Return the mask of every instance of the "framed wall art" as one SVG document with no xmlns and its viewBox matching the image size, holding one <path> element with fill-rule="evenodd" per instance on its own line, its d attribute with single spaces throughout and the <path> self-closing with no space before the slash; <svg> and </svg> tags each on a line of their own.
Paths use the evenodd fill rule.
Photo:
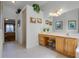
<svg viewBox="0 0 79 59">
<path fill-rule="evenodd" d="M 45 24 L 49 25 L 47 24 L 49 24 L 49 20 L 45 20 Z"/>
<path fill-rule="evenodd" d="M 62 30 L 63 28 L 63 21 L 56 21 L 55 24 L 55 29 L 58 30 Z"/>
<path fill-rule="evenodd" d="M 45 24 L 50 25 L 52 25 L 52 21 L 48 20 L 45 20 Z"/>
<path fill-rule="evenodd" d="M 52 25 L 52 21 L 49 21 L 49 25 Z"/>
<path fill-rule="evenodd" d="M 30 17 L 30 23 L 36 23 L 36 18 L 32 17 Z"/>
<path fill-rule="evenodd" d="M 42 19 L 41 18 L 37 18 L 37 23 L 42 23 Z"/>
<path fill-rule="evenodd" d="M 68 23 L 68 29 L 71 30 L 75 30 L 76 28 L 76 20 L 69 20 Z"/>
</svg>

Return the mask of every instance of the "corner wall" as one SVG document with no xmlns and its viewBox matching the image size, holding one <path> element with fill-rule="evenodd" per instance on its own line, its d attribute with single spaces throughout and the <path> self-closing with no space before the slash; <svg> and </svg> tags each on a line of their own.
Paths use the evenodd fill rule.
<svg viewBox="0 0 79 59">
<path fill-rule="evenodd" d="M 43 12 L 41 10 L 40 13 L 38 13 L 34 12 L 32 7 L 31 6 L 27 6 L 27 13 L 26 11 L 27 15 L 27 19 L 25 20 L 27 20 L 26 24 L 27 24 L 26 28 L 27 26 L 26 30 L 27 28 L 26 34 L 27 32 L 26 36 L 27 34 L 27 40 L 26 38 L 27 45 L 26 43 L 27 47 L 27 48 L 31 48 L 37 46 L 39 41 L 38 40 L 38 33 L 42 31 L 44 21 L 43 17 L 44 19 L 43 14 Z M 30 17 L 39 18 L 41 18 L 43 22 L 42 23 L 42 24 L 37 23 L 33 24 L 35 23 L 30 23 Z"/>
<path fill-rule="evenodd" d="M 3 21 L 4 23 L 4 18 L 13 19 L 15 20 L 15 36 L 16 36 L 15 40 L 17 40 L 17 34 L 18 36 L 17 31 L 17 19 L 16 8 L 12 6 L 8 5 L 10 6 L 6 6 L 3 2 Z M 4 26 L 3 25 L 3 27 L 4 27 Z"/>
<path fill-rule="evenodd" d="M 43 30 L 45 27 L 49 27 L 51 32 L 52 30 L 52 26 L 50 26 L 50 27 L 45 24 L 45 20 L 50 20 L 50 18 L 48 18 L 44 15 L 43 11 L 40 11 L 40 13 L 36 13 L 33 9 L 32 6 L 27 5 L 27 6 L 24 7 L 21 12 L 18 19 L 20 19 L 21 23 L 21 27 L 19 28 L 18 29 L 18 42 L 21 43 L 22 43 L 22 39 L 23 41 L 22 36 L 22 19 L 23 21 L 22 16 L 22 12 L 25 8 L 26 10 L 26 45 L 27 49 L 34 47 L 39 45 L 38 34 L 43 31 Z M 41 25 L 40 23 L 30 23 L 30 17 L 39 18 L 43 19 L 42 20 L 42 21 Z"/>
</svg>

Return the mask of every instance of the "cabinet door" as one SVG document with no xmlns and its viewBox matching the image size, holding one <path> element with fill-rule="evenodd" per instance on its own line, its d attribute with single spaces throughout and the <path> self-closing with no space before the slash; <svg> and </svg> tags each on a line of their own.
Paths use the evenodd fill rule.
<svg viewBox="0 0 79 59">
<path fill-rule="evenodd" d="M 64 38 L 62 37 L 56 37 L 56 50 L 61 53 L 64 53 Z"/>
<path fill-rule="evenodd" d="M 65 48 L 66 46 L 65 50 L 66 54 L 71 57 L 75 57 L 76 49 L 77 43 L 76 39 L 66 39 L 65 44 Z"/>
<path fill-rule="evenodd" d="M 46 46 L 47 42 L 46 38 L 44 36 L 40 35 L 39 36 L 39 44 L 43 46 Z"/>
</svg>

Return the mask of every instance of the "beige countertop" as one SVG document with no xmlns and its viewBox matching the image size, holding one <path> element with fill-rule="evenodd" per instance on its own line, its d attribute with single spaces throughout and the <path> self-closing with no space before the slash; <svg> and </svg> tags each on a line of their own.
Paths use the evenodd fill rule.
<svg viewBox="0 0 79 59">
<path fill-rule="evenodd" d="M 78 40 L 77 41 L 78 45 L 76 46 L 79 46 L 79 33 L 70 34 L 68 35 L 67 33 L 63 33 L 51 32 L 53 33 L 49 32 L 41 32 L 38 34 L 43 34 L 47 35 L 58 36 L 70 38 L 74 38 Z"/>
<path fill-rule="evenodd" d="M 66 37 L 70 38 L 74 38 L 79 39 L 79 33 L 72 34 L 68 33 L 69 34 L 64 33 L 60 33 L 52 32 L 54 33 L 44 32 L 40 32 L 39 34 L 51 35 L 56 36 Z"/>
</svg>

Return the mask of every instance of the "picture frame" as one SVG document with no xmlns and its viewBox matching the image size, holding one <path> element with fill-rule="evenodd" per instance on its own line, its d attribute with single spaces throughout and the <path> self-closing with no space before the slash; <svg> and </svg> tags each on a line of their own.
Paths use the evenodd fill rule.
<svg viewBox="0 0 79 59">
<path fill-rule="evenodd" d="M 36 18 L 32 17 L 30 17 L 30 23 L 36 23 Z"/>
<path fill-rule="evenodd" d="M 52 25 L 52 21 L 49 21 L 49 25 Z"/>
<path fill-rule="evenodd" d="M 45 20 L 45 24 L 50 25 L 52 25 L 52 21 L 48 20 Z"/>
<path fill-rule="evenodd" d="M 45 24 L 49 25 L 47 24 L 49 24 L 49 20 L 45 20 Z"/>
<path fill-rule="evenodd" d="M 76 28 L 76 20 L 69 20 L 68 23 L 68 29 L 71 30 L 75 30 Z"/>
<path fill-rule="evenodd" d="M 55 29 L 58 30 L 62 30 L 63 28 L 63 21 L 56 21 L 55 24 Z"/>
<path fill-rule="evenodd" d="M 41 18 L 37 18 L 37 23 L 42 23 L 42 19 Z"/>
</svg>

